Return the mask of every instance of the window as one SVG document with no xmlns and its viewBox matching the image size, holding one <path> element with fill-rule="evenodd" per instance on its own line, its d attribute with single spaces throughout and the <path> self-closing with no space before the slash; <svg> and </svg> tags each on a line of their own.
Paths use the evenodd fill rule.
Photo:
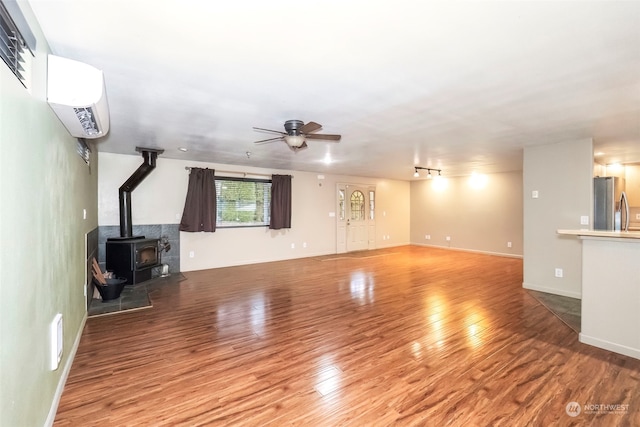
<svg viewBox="0 0 640 427">
<path fill-rule="evenodd" d="M 271 181 L 245 178 L 216 177 L 215 181 L 217 198 L 217 214 L 216 227 L 245 227 L 268 226 L 270 221 Z"/>
<path fill-rule="evenodd" d="M 16 2 L 0 1 L 0 56 L 5 63 L 22 84 L 26 87 L 29 79 L 30 67 L 29 56 L 24 54 L 28 51 L 35 50 L 35 39 Z"/>
<path fill-rule="evenodd" d="M 369 203 L 370 201 L 369 210 L 369 219 L 374 221 L 375 217 L 375 191 L 371 190 L 369 192 Z"/>
<path fill-rule="evenodd" d="M 351 220 L 366 220 L 365 213 L 365 196 L 361 191 L 357 190 L 351 194 L 350 199 L 350 204 Z"/>
<path fill-rule="evenodd" d="M 345 220 L 345 214 L 346 210 L 345 201 L 345 190 L 340 188 L 339 193 L 339 218 L 341 221 Z"/>
</svg>

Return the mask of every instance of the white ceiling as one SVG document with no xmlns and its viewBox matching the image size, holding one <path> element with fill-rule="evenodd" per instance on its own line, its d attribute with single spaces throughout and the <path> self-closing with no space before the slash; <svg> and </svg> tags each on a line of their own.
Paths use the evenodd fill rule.
<svg viewBox="0 0 640 427">
<path fill-rule="evenodd" d="M 522 170 L 522 147 L 591 137 L 604 162 L 640 161 L 640 1 L 470 2 L 304 0 L 237 1 L 155 0 L 29 0 L 54 54 L 91 64 L 104 71 L 111 114 L 111 128 L 107 137 L 97 140 L 99 151 L 134 154 L 136 146 L 164 148 L 164 157 L 240 165 L 412 180 L 413 165 L 440 168 L 449 176 Z M 283 141 L 259 145 L 252 143 L 271 135 L 254 131 L 253 126 L 281 130 L 287 119 L 318 122 L 324 126 L 321 132 L 342 134 L 342 142 L 308 141 L 309 149 L 292 152 Z"/>
</svg>

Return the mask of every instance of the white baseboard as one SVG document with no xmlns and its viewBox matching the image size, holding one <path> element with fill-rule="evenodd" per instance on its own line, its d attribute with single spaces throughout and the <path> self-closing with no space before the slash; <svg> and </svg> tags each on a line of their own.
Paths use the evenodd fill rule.
<svg viewBox="0 0 640 427">
<path fill-rule="evenodd" d="M 506 257 L 522 259 L 524 257 L 518 254 L 504 253 L 488 251 L 462 248 L 457 248 L 445 246 L 425 244 L 421 243 L 411 243 L 411 245 L 427 247 L 431 247 L 440 249 L 444 249 L 456 251 L 475 253 L 496 256 Z"/>
<path fill-rule="evenodd" d="M 220 268 L 235 266 L 248 265 L 284 261 L 306 258 L 340 254 L 349 253 L 347 252 L 339 253 L 335 251 L 313 251 L 299 254 L 295 256 L 284 256 L 276 258 L 259 258 L 243 260 L 232 264 L 216 265 L 212 265 L 194 270 L 195 269 L 183 269 L 181 272 L 197 271 L 202 270 Z M 411 245 L 411 243 L 394 243 L 396 244 L 379 245 L 371 249 L 370 250 L 391 248 Z M 363 250 L 369 250 L 368 248 Z"/>
<path fill-rule="evenodd" d="M 640 349 L 634 348 L 629 347 L 586 335 L 580 332 L 579 337 L 579 341 L 583 343 L 607 350 L 627 356 L 635 358 L 640 360 Z"/>
<path fill-rule="evenodd" d="M 73 345 L 69 352 L 69 354 L 64 365 L 56 390 L 45 424 L 46 427 L 50 427 L 54 425 L 55 418 L 62 394 L 72 366 L 81 338 L 87 318 L 87 313 L 86 311 L 82 320 Z"/>
<path fill-rule="evenodd" d="M 550 288 L 536 285 L 529 283 L 523 282 L 523 288 L 531 290 L 537 291 L 563 296 L 579 299 L 581 299 L 581 293 L 579 292 L 567 291 L 555 288 Z"/>
<path fill-rule="evenodd" d="M 403 242 L 399 243 L 383 243 L 377 242 L 376 247 L 371 249 L 371 250 L 380 249 L 386 249 L 391 248 L 411 245 L 411 243 L 407 243 Z"/>
</svg>

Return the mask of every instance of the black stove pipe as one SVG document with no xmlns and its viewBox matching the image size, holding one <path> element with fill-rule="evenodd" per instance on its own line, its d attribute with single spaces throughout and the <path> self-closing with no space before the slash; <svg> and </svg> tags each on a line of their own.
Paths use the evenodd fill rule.
<svg viewBox="0 0 640 427">
<path fill-rule="evenodd" d="M 155 168 L 157 155 L 162 153 L 165 150 L 136 147 L 136 151 L 141 152 L 143 157 L 144 161 L 119 189 L 119 203 L 120 225 L 120 235 L 124 238 L 129 238 L 133 237 L 132 224 L 131 201 L 131 193 L 149 174 Z"/>
</svg>

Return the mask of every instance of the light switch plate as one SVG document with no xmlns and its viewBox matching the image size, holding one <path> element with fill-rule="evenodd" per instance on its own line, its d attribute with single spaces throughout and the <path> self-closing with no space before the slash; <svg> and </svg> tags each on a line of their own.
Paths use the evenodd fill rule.
<svg viewBox="0 0 640 427">
<path fill-rule="evenodd" d="M 535 199 L 539 198 L 539 192 L 537 190 L 533 190 L 531 194 L 531 197 Z"/>
</svg>

